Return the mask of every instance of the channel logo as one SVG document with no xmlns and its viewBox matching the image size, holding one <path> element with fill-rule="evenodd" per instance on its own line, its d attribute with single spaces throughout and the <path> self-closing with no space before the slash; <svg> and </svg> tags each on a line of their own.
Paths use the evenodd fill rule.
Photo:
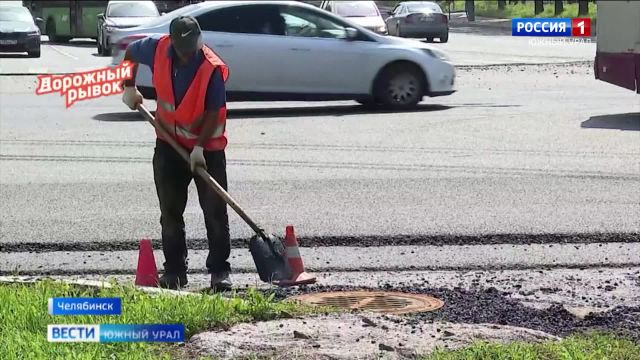
<svg viewBox="0 0 640 360">
<path fill-rule="evenodd" d="M 512 36 L 548 37 L 591 37 L 591 18 L 514 18 L 512 21 Z"/>
<path fill-rule="evenodd" d="M 126 342 L 184 342 L 185 328 L 183 324 L 101 324 L 95 325 L 75 324 L 51 324 L 47 326 L 47 340 L 50 342 L 96 342 L 103 343 Z"/>
<path fill-rule="evenodd" d="M 47 340 L 50 342 L 100 342 L 100 325 L 80 325 L 66 324 L 64 325 L 47 325 Z"/>
</svg>

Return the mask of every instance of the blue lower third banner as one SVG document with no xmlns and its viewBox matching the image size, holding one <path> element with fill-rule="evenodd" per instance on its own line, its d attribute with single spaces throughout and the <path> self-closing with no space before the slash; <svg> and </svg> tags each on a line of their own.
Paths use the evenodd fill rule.
<svg viewBox="0 0 640 360">
<path fill-rule="evenodd" d="M 47 340 L 50 342 L 98 342 L 102 343 L 123 342 L 184 342 L 184 337 L 185 329 L 183 324 L 110 324 L 88 325 L 55 324 L 57 325 L 48 325 L 47 334 Z"/>
<path fill-rule="evenodd" d="M 48 311 L 50 315 L 120 315 L 122 311 L 121 300 L 120 298 L 48 298 Z"/>
</svg>

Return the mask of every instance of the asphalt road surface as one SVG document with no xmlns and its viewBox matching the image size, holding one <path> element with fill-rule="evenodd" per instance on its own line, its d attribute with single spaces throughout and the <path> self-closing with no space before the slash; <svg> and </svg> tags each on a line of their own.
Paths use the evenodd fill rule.
<svg viewBox="0 0 640 360">
<path fill-rule="evenodd" d="M 569 46 L 534 46 L 526 39 L 466 32 L 452 34 L 448 44 L 434 44 L 448 51 L 459 68 L 457 94 L 425 100 L 417 110 L 406 112 L 370 112 L 351 102 L 311 103 L 231 103 L 228 125 L 230 144 L 227 151 L 230 192 L 266 230 L 282 235 L 286 224 L 294 224 L 311 269 L 319 275 L 320 284 L 334 287 L 383 287 L 436 292 L 459 306 L 486 305 L 483 290 L 494 288 L 498 278 L 510 285 L 508 297 L 515 298 L 527 287 L 530 301 L 624 308 L 612 314 L 611 329 L 627 314 L 637 330 L 639 297 L 640 189 L 640 102 L 633 92 L 594 80 L 591 61 L 596 51 L 593 43 Z M 35 96 L 36 77 L 9 74 L 81 71 L 107 64 L 109 59 L 96 56 L 92 44 L 45 45 L 41 59 L 0 58 L 0 225 L 0 274 L 95 276 L 109 274 L 129 278 L 135 269 L 137 243 L 140 238 L 152 238 L 158 250 L 159 215 L 151 168 L 154 138 L 151 126 L 125 107 L 118 96 L 77 103 L 68 110 L 58 95 Z M 238 285 L 257 285 L 245 245 L 252 232 L 230 208 L 231 234 L 234 241 L 233 265 Z M 193 183 L 185 215 L 193 272 L 202 273 L 205 231 Z M 544 287 L 527 276 L 537 269 L 546 269 Z M 204 275 L 193 274 L 192 288 L 207 284 Z M 519 308 L 512 312 L 528 320 L 538 315 Z M 560 288 L 564 296 L 548 296 L 547 288 Z M 470 274 L 480 280 L 469 283 L 459 279 Z M 478 310 L 477 322 L 488 314 Z M 162 257 L 158 251 L 156 261 L 161 267 Z M 580 293 L 592 294 L 582 300 Z"/>
</svg>

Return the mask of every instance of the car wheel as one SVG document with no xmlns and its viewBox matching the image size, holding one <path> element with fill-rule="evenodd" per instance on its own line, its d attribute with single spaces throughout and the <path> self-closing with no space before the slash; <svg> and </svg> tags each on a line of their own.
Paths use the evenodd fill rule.
<svg viewBox="0 0 640 360">
<path fill-rule="evenodd" d="M 55 23 L 52 18 L 47 19 L 46 28 L 46 33 L 49 39 L 49 42 L 57 42 L 56 27 Z"/>
<path fill-rule="evenodd" d="M 104 50 L 102 46 L 102 42 L 99 35 L 96 41 L 97 47 L 97 51 L 99 55 L 104 55 Z"/>
<path fill-rule="evenodd" d="M 104 46 L 103 44 L 103 54 L 106 56 L 110 56 L 111 54 L 111 48 L 109 48 L 107 44 L 108 44 L 108 39 L 105 44 Z"/>
<path fill-rule="evenodd" d="M 448 32 L 443 34 L 439 37 L 440 42 L 443 43 L 447 43 L 448 41 L 448 34 L 449 36 Z"/>
<path fill-rule="evenodd" d="M 427 36 L 426 41 L 430 43 L 433 42 L 434 38 L 432 37 L 428 37 Z"/>
<path fill-rule="evenodd" d="M 36 50 L 38 51 L 28 52 L 28 57 L 33 58 L 39 58 L 41 57 L 41 53 L 40 49 Z"/>
<path fill-rule="evenodd" d="M 419 70 L 403 64 L 392 66 L 384 70 L 377 82 L 374 96 L 379 99 L 385 107 L 398 110 L 412 108 L 423 99 L 425 85 Z"/>
</svg>

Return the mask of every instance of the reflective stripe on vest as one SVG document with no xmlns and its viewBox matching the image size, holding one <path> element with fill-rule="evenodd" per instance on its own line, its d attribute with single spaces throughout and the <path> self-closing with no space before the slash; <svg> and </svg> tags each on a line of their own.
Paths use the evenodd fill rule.
<svg viewBox="0 0 640 360">
<path fill-rule="evenodd" d="M 176 124 L 175 128 L 176 134 L 187 139 L 193 139 L 197 140 L 199 136 L 190 132 L 190 131 Z M 219 137 L 223 135 L 225 129 L 224 125 L 218 125 L 214 130 L 213 135 L 212 133 L 211 139 L 214 139 Z"/>
<path fill-rule="evenodd" d="M 165 111 L 171 112 L 175 112 L 175 106 L 172 104 L 163 100 L 158 98 L 157 101 L 158 106 L 162 107 Z"/>
<path fill-rule="evenodd" d="M 205 109 L 205 96 L 211 76 L 216 69 L 220 69 L 223 81 L 228 79 L 228 67 L 205 45 L 202 50 L 205 58 L 188 88 L 180 105 L 176 106 L 173 94 L 173 86 L 171 73 L 172 61 L 168 54 L 170 43 L 169 35 L 165 35 L 158 42 L 154 64 L 153 82 L 157 95 L 157 107 L 156 116 L 175 137 L 177 141 L 187 148 L 192 148 L 196 143 L 203 125 Z M 226 107 L 222 107 L 216 120 L 220 122 L 204 146 L 205 150 L 223 150 L 227 143 L 225 131 L 226 125 Z"/>
</svg>

